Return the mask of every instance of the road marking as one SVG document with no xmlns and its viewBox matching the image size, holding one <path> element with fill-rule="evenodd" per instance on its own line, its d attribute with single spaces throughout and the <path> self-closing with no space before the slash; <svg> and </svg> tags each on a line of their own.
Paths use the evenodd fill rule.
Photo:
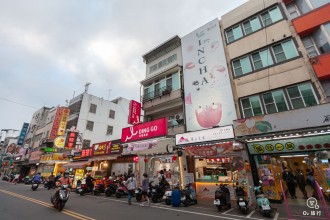
<svg viewBox="0 0 330 220">
<path fill-rule="evenodd" d="M 277 211 L 273 219 L 273 220 L 277 220 L 279 215 L 279 213 Z"/>
<path fill-rule="evenodd" d="M 28 197 L 18 194 L 14 193 L 10 191 L 0 189 L 0 192 L 13 196 L 38 204 L 49 208 L 53 208 L 53 206 L 45 202 Z M 71 211 L 65 209 L 61 212 L 65 214 L 81 220 L 97 220 L 95 219 L 81 214 Z"/>
<path fill-rule="evenodd" d="M 223 214 L 225 214 L 233 210 L 235 208 L 232 208 L 228 210 L 227 211 L 222 213 Z"/>
<path fill-rule="evenodd" d="M 250 214 L 245 217 L 250 218 L 251 218 L 251 217 L 255 212 L 255 210 L 254 210 L 250 213 L 248 213 Z"/>
</svg>

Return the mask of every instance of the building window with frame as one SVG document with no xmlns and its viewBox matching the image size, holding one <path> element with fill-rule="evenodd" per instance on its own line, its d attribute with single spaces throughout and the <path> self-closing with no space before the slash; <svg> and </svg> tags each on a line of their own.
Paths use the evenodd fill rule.
<svg viewBox="0 0 330 220">
<path fill-rule="evenodd" d="M 240 25 L 238 25 L 234 27 L 229 30 L 226 31 L 227 44 L 228 43 L 232 42 L 243 37 L 242 31 Z"/>
<path fill-rule="evenodd" d="M 89 112 L 92 113 L 96 113 L 97 105 L 93 104 L 91 104 L 90 107 Z"/>
<path fill-rule="evenodd" d="M 296 18 L 300 16 L 299 10 L 296 5 L 295 3 L 291 3 L 287 5 L 286 6 L 286 7 L 291 19 L 292 19 Z"/>
<path fill-rule="evenodd" d="M 82 146 L 83 145 L 82 147 L 85 148 L 89 148 L 91 145 L 91 140 L 84 139 L 83 142 Z"/>
<path fill-rule="evenodd" d="M 257 95 L 241 99 L 241 104 L 243 112 L 244 118 L 253 117 L 253 116 L 262 115 L 263 113 L 263 111 L 261 105 L 260 99 L 258 95 Z"/>
<path fill-rule="evenodd" d="M 314 106 L 318 104 L 318 102 L 315 95 L 311 85 L 310 83 L 306 83 L 302 84 L 294 86 L 287 88 L 288 95 L 293 109 L 297 109 L 312 106 Z"/>
<path fill-rule="evenodd" d="M 276 63 L 282 62 L 289 59 L 296 57 L 299 55 L 294 44 L 292 39 L 290 39 L 290 40 L 282 42 L 278 44 L 272 46 L 273 51 L 275 56 Z"/>
<path fill-rule="evenodd" d="M 252 33 L 262 28 L 260 21 L 258 17 L 254 17 L 252 18 L 247 21 L 243 22 L 243 27 L 245 35 L 251 34 Z"/>
<path fill-rule="evenodd" d="M 261 17 L 263 24 L 265 27 L 270 25 L 282 19 L 283 19 L 283 17 L 281 11 L 277 5 L 276 7 L 272 8 L 265 12 L 261 14 Z"/>
<path fill-rule="evenodd" d="M 263 50 L 262 50 L 255 53 L 251 55 L 252 57 L 254 68 L 256 70 L 261 69 L 265 67 L 269 66 L 273 64 L 273 61 L 270 53 L 268 48 Z"/>
<path fill-rule="evenodd" d="M 278 112 L 287 111 L 288 109 L 283 90 L 275 90 L 277 91 L 273 91 L 262 94 L 262 98 L 265 106 L 266 113 L 269 114 L 275 113 Z"/>
<path fill-rule="evenodd" d="M 312 37 L 311 36 L 307 36 L 307 37 L 302 38 L 302 41 L 305 48 L 307 52 L 308 57 L 314 57 L 319 55 L 319 53 L 316 46 L 314 41 Z"/>
<path fill-rule="evenodd" d="M 93 121 L 87 121 L 86 128 L 86 130 L 93 131 L 94 123 Z"/>
<path fill-rule="evenodd" d="M 109 126 L 108 124 L 107 129 L 107 133 L 105 134 L 109 135 L 112 135 L 113 133 L 113 126 Z"/>
<path fill-rule="evenodd" d="M 252 71 L 252 67 L 248 56 L 241 58 L 233 61 L 233 65 L 234 73 L 236 77 L 239 76 L 246 74 Z"/>
<path fill-rule="evenodd" d="M 170 90 L 171 92 L 172 90 L 172 74 L 170 74 L 166 76 L 166 89 Z"/>
<path fill-rule="evenodd" d="M 110 118 L 114 119 L 115 117 L 115 111 L 114 110 L 110 110 L 109 113 L 109 118 Z"/>
</svg>

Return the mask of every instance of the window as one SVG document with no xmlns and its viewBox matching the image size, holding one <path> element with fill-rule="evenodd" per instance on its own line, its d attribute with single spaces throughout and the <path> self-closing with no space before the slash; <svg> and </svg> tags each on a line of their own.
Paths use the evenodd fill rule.
<svg viewBox="0 0 330 220">
<path fill-rule="evenodd" d="M 156 97 L 160 95 L 160 86 L 159 81 L 156 81 L 154 86 L 155 96 Z"/>
<path fill-rule="evenodd" d="M 248 57 L 244 57 L 237 60 L 233 61 L 233 65 L 234 71 L 235 76 L 240 76 L 248 73 L 252 71 L 252 67 L 250 61 Z"/>
<path fill-rule="evenodd" d="M 243 37 L 242 31 L 239 25 L 235 27 L 227 31 L 226 30 L 227 43 L 233 42 L 234 41 L 242 37 Z"/>
<path fill-rule="evenodd" d="M 288 109 L 287 104 L 285 100 L 284 94 L 282 90 L 276 90 L 278 91 L 267 92 L 269 93 L 264 93 L 262 96 L 265 105 L 266 113 L 269 114 L 270 114 L 278 112 L 287 111 Z"/>
<path fill-rule="evenodd" d="M 262 69 L 260 68 L 266 67 L 273 64 L 272 58 L 270 53 L 268 49 L 269 48 L 262 50 L 257 52 L 257 53 L 252 54 L 252 58 L 254 67 L 255 70 Z"/>
<path fill-rule="evenodd" d="M 93 104 L 91 104 L 90 107 L 89 112 L 92 113 L 96 113 L 97 105 Z"/>
<path fill-rule="evenodd" d="M 114 110 L 110 110 L 109 114 L 109 118 L 110 118 L 114 119 L 115 117 L 115 111 Z"/>
<path fill-rule="evenodd" d="M 261 29 L 261 25 L 259 20 L 258 17 L 253 17 L 255 18 L 252 18 L 248 21 L 244 22 L 243 25 L 245 35 L 247 35 L 256 31 L 260 29 Z"/>
<path fill-rule="evenodd" d="M 330 3 L 330 1 L 328 0 L 309 0 L 313 7 L 315 9 L 324 5 L 328 3 Z"/>
<path fill-rule="evenodd" d="M 94 122 L 92 121 L 87 121 L 86 127 L 86 131 L 87 130 L 93 131 Z"/>
<path fill-rule="evenodd" d="M 113 133 L 113 126 L 107 126 L 107 135 L 112 135 Z"/>
<path fill-rule="evenodd" d="M 84 139 L 83 142 L 83 148 L 89 148 L 91 144 L 91 140 L 88 140 Z"/>
<path fill-rule="evenodd" d="M 269 10 L 261 14 L 262 21 L 264 26 L 268 26 L 277 21 L 281 20 L 283 17 L 281 12 L 279 8 L 279 7 L 276 6 L 276 7 Z"/>
<path fill-rule="evenodd" d="M 302 40 L 303 43 L 309 57 L 311 57 L 318 56 L 319 54 L 313 39 L 311 36 L 306 36 L 308 37 L 304 37 Z"/>
<path fill-rule="evenodd" d="M 291 18 L 292 19 L 293 19 L 300 16 L 299 11 L 295 3 L 291 3 L 286 6 L 286 7 L 289 14 Z"/>
<path fill-rule="evenodd" d="M 251 96 L 253 97 L 246 98 L 241 100 L 242 107 L 244 116 L 245 118 L 255 116 L 264 114 L 263 113 L 260 101 L 259 96 Z"/>
<path fill-rule="evenodd" d="M 298 53 L 294 44 L 292 40 L 289 40 L 276 45 L 272 46 L 275 57 L 277 63 L 282 62 L 288 59 L 298 56 Z"/>
<path fill-rule="evenodd" d="M 170 90 L 171 92 L 172 88 L 172 74 L 170 74 L 166 76 L 166 89 Z"/>
<path fill-rule="evenodd" d="M 330 48 L 329 41 L 328 43 L 326 36 L 325 38 L 325 33 L 323 33 L 322 28 L 319 28 L 314 34 L 313 32 L 313 37 L 320 53 L 322 54 L 330 52 Z M 326 24 L 325 26 L 329 25 L 330 24 Z M 326 27 L 325 30 L 327 29 Z"/>
<path fill-rule="evenodd" d="M 310 84 L 309 83 L 305 83 L 300 85 L 287 88 L 287 90 L 293 109 L 296 109 L 311 106 L 317 105 L 317 101 L 314 94 L 313 90 Z"/>
</svg>

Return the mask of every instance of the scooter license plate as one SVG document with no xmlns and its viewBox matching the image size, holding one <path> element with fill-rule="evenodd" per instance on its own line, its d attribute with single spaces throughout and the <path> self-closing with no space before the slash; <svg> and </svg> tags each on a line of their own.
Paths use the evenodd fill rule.
<svg viewBox="0 0 330 220">
<path fill-rule="evenodd" d="M 214 200 L 214 205 L 220 205 L 220 200 Z"/>
<path fill-rule="evenodd" d="M 265 210 L 270 210 L 270 206 L 268 205 L 262 205 L 262 209 Z"/>
<path fill-rule="evenodd" d="M 239 206 L 246 206 L 245 202 L 239 202 Z"/>
<path fill-rule="evenodd" d="M 135 190 L 135 193 L 139 193 L 139 190 Z"/>
<path fill-rule="evenodd" d="M 79 192 L 80 192 L 84 191 L 80 188 L 78 191 Z"/>
<path fill-rule="evenodd" d="M 33 187 L 37 187 L 39 185 L 37 184 L 33 184 Z"/>
</svg>

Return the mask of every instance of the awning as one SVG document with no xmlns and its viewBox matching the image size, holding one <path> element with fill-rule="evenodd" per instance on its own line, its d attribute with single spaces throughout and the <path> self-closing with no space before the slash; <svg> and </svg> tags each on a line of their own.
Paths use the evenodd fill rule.
<svg viewBox="0 0 330 220">
<path fill-rule="evenodd" d="M 63 167 L 68 168 L 79 169 L 85 167 L 83 166 L 87 164 L 88 163 L 90 162 L 88 161 L 80 161 L 78 162 L 72 162 L 68 164 L 63 165 Z"/>
<path fill-rule="evenodd" d="M 88 162 L 96 161 L 113 160 L 117 159 L 118 155 L 119 156 L 121 155 L 119 154 L 115 155 L 110 155 L 96 156 L 89 159 Z"/>
<path fill-rule="evenodd" d="M 154 154 L 167 153 L 167 145 L 175 146 L 175 142 L 173 138 L 158 139 L 156 137 L 155 139 L 151 139 L 144 141 L 134 142 L 126 144 L 129 146 L 130 145 L 134 147 L 131 149 L 128 147 L 124 149 L 122 154 L 125 155 L 135 154 L 140 155 Z M 152 145 L 154 145 L 154 146 L 144 149 L 142 147 L 140 151 L 138 147 L 135 148 L 134 145 L 139 145 L 139 143 L 157 143 Z"/>
</svg>

